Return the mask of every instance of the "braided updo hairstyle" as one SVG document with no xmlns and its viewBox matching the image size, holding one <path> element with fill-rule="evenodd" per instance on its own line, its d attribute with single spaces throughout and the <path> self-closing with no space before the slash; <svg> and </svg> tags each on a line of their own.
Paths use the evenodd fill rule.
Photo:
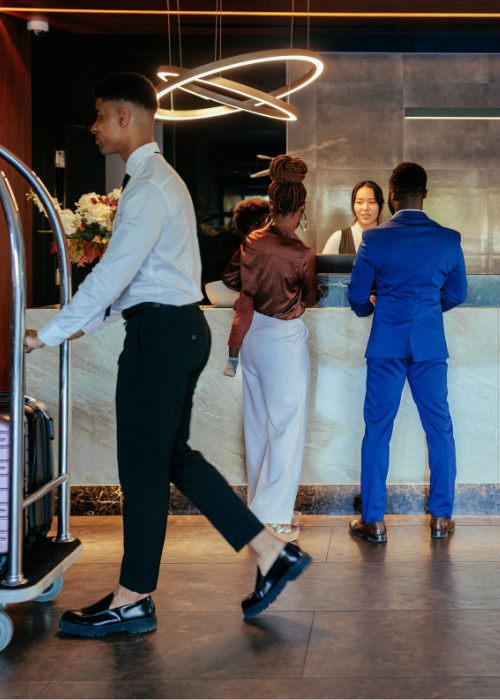
<svg viewBox="0 0 500 700">
<path fill-rule="evenodd" d="M 272 160 L 269 169 L 272 182 L 268 190 L 270 202 L 272 203 L 276 214 L 282 214 L 295 213 L 302 205 L 306 201 L 307 191 L 302 181 L 304 179 L 308 169 L 306 163 L 300 158 L 286 155 L 279 155 Z"/>
</svg>

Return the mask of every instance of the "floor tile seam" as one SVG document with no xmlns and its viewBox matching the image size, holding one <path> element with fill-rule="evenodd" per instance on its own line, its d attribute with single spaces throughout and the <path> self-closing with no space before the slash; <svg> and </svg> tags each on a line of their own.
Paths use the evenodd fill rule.
<svg viewBox="0 0 500 700">
<path fill-rule="evenodd" d="M 449 676 L 419 675 L 421 676 L 397 676 L 393 675 L 385 676 L 366 676 L 362 675 L 354 676 L 330 675 L 322 675 L 315 672 L 314 675 L 299 678 L 289 677 L 288 680 L 293 681 L 301 680 L 306 681 L 321 680 L 334 680 L 345 681 L 354 680 L 369 681 L 390 680 L 395 681 L 416 680 L 427 681 L 446 680 L 446 679 L 459 681 L 467 680 L 500 679 L 500 675 L 481 675 L 477 674 L 473 675 L 469 674 L 465 675 Z M 274 678 L 267 679 L 253 678 L 250 680 L 274 680 Z M 491 698 L 485 698 L 485 700 L 495 700 Z M 224 677 L 222 680 L 229 680 Z M 245 677 L 240 680 L 247 680 Z M 280 677 L 275 680 L 282 680 Z M 478 698 L 481 696 L 475 696 Z"/>
<path fill-rule="evenodd" d="M 450 563 L 448 559 L 433 559 L 428 557 L 426 558 L 411 559 L 405 558 L 397 559 L 393 559 L 389 562 L 381 562 L 387 564 L 395 564 L 403 562 L 422 563 L 428 563 L 432 564 L 445 562 Z M 500 557 L 496 559 L 461 559 L 452 563 L 475 563 L 479 564 L 486 563 L 500 563 Z M 350 560 L 338 561 L 334 562 L 327 559 L 326 561 L 320 563 L 328 563 L 326 564 L 334 563 L 338 565 L 343 564 L 349 564 L 356 563 L 356 559 Z M 373 562 L 364 562 L 368 564 Z"/>
<path fill-rule="evenodd" d="M 423 613 L 449 613 L 472 612 L 481 612 L 500 613 L 500 607 L 496 608 L 486 607 L 475 607 L 471 608 L 467 607 L 445 608 L 437 607 L 419 608 L 387 607 L 383 608 L 357 607 L 350 608 L 318 608 L 314 609 L 302 608 L 278 608 L 274 610 L 270 610 L 267 614 L 272 615 L 276 613 L 284 614 L 297 613 L 306 613 L 314 615 L 326 613 L 330 614 L 343 613 Z M 156 605 L 156 613 L 163 616 L 171 614 L 194 615 L 209 613 L 218 614 L 236 614 L 241 611 L 237 607 L 233 610 L 225 609 L 198 609 L 194 610 L 176 609 L 170 609 L 164 610 L 160 609 Z M 49 613 L 33 613 L 32 616 L 36 617 L 41 615 L 53 617 L 58 619 L 64 611 L 62 610 Z M 9 612 L 9 616 L 14 620 L 26 617 L 26 615 L 16 612 Z"/>
<path fill-rule="evenodd" d="M 314 626 L 316 611 L 312 611 L 312 617 L 305 652 L 303 664 L 300 678 L 303 679 L 308 657 L 310 643 Z"/>
<path fill-rule="evenodd" d="M 296 682 L 300 681 L 329 680 L 335 679 L 345 681 L 354 680 L 369 681 L 390 680 L 395 681 L 416 680 L 433 681 L 450 679 L 459 680 L 474 679 L 478 680 L 489 679 L 500 679 L 500 674 L 488 675 L 471 674 L 451 676 L 430 675 L 408 676 L 386 675 L 382 676 L 364 675 L 351 676 L 335 675 L 324 675 L 315 671 L 314 675 L 308 676 L 223 676 L 213 677 L 201 676 L 196 678 L 148 676 L 147 682 L 207 682 L 220 683 L 228 681 L 264 682 L 281 681 Z M 93 681 L 83 680 L 49 680 L 48 683 L 62 683 L 66 682 L 79 683 L 138 683 L 144 684 L 147 680 L 136 680 L 123 677 Z"/>
<path fill-rule="evenodd" d="M 47 681 L 43 688 L 42 688 L 36 696 L 36 698 L 40 698 L 40 697 L 48 688 L 48 687 L 52 681 L 48 680 L 50 681 Z M 39 682 L 43 682 L 45 681 L 41 681 Z"/>
<path fill-rule="evenodd" d="M 194 683 L 219 683 L 222 681 L 258 681 L 267 682 L 271 680 L 300 681 L 302 680 L 307 681 L 314 680 L 313 676 L 304 678 L 286 676 L 260 677 L 225 677 L 221 678 L 174 678 L 152 679 L 153 680 L 161 680 L 165 682 L 176 682 L 180 681 Z M 342 680 L 356 680 L 360 678 L 374 680 L 418 680 L 422 679 L 422 675 L 398 676 L 357 676 L 342 676 Z M 109 683 L 110 679 L 94 680 L 82 680 L 61 679 L 47 681 L 48 684 L 76 683 L 97 684 Z M 491 678 L 500 678 L 500 675 L 487 675 L 479 676 L 470 674 L 465 676 L 441 676 L 423 677 L 427 678 L 447 680 L 460 679 Z M 116 683 L 139 684 L 144 685 L 145 679 L 130 680 L 112 679 L 111 682 Z M 20 681 L 20 683 L 36 683 L 45 682 L 45 679 L 39 681 L 35 680 L 29 681 Z M 0 681 L 0 688 L 2 683 L 11 685 L 17 681 Z M 334 678 L 331 676 L 316 676 L 319 678 Z"/>
<path fill-rule="evenodd" d="M 401 559 L 395 559 L 391 561 L 370 561 L 354 559 L 353 560 L 333 561 L 320 561 L 316 560 L 311 563 L 311 566 L 315 566 L 325 565 L 329 567 L 342 565 L 349 566 L 359 566 L 382 567 L 390 565 L 398 565 L 404 562 L 409 567 L 416 563 L 429 563 L 429 559 L 419 559 L 415 560 Z M 246 567 L 255 567 L 254 562 L 229 562 L 225 561 L 216 563 L 198 562 L 161 562 L 160 567 L 171 567 L 175 566 L 184 567 L 198 567 L 202 566 L 219 567 L 230 567 L 236 569 Z M 483 559 L 477 560 L 461 559 L 453 561 L 449 561 L 449 559 L 441 559 L 431 560 L 431 564 L 444 564 L 448 566 L 459 566 L 463 564 L 496 564 L 500 565 L 500 558 L 498 559 Z M 90 565 L 97 567 L 115 567 L 119 566 L 121 562 L 94 563 L 88 562 L 80 564 L 76 563 L 72 568 L 83 567 Z"/>
<path fill-rule="evenodd" d="M 229 681 L 235 681 L 239 682 L 243 681 L 268 683 L 270 681 L 286 681 L 293 682 L 302 681 L 309 682 L 318 679 L 329 679 L 338 678 L 344 681 L 368 680 L 372 681 L 385 680 L 444 680 L 489 679 L 487 678 L 500 679 L 500 675 L 469 675 L 462 676 L 365 676 L 361 675 L 353 676 L 326 676 L 316 675 L 308 677 L 286 676 L 275 676 L 269 677 L 247 676 L 233 677 L 235 676 L 188 678 L 179 678 L 175 677 L 163 678 L 148 678 L 147 681 L 143 680 L 114 679 L 92 680 L 50 680 L 47 684 L 78 683 L 89 683 L 96 684 L 110 683 L 142 684 L 144 687 L 145 682 L 154 681 L 176 683 L 180 682 L 195 683 L 219 683 Z M 27 681 L 35 683 L 37 681 Z"/>
<path fill-rule="evenodd" d="M 339 609 L 331 608 L 310 609 L 302 608 L 278 608 L 268 611 L 266 615 L 273 615 L 274 613 L 287 614 L 304 614 L 306 613 L 314 615 L 311 624 L 311 630 L 314 625 L 317 612 L 320 614 L 355 613 L 377 613 L 381 614 L 400 613 L 416 614 L 427 613 L 443 613 L 480 612 L 500 613 L 500 607 L 496 608 L 488 607 L 472 607 L 442 608 L 438 607 L 418 608 L 388 607 L 382 608 L 356 607 Z M 232 610 L 211 608 L 206 610 L 200 609 L 192 610 L 178 609 L 160 610 L 157 605 L 156 610 L 157 615 L 164 616 L 171 614 L 181 615 L 197 615 L 206 613 L 215 615 L 226 614 L 236 615 L 241 611 L 238 609 Z M 51 618 L 59 619 L 63 611 L 27 613 L 34 617 L 42 615 L 46 618 L 48 616 Z M 25 618 L 28 614 L 15 611 L 8 611 L 9 616 L 14 621 L 21 618 Z"/>
<path fill-rule="evenodd" d="M 330 551 L 333 535 L 334 528 L 332 527 L 330 531 L 329 541 L 327 546 L 325 559 L 323 563 L 328 563 L 328 558 Z"/>
</svg>

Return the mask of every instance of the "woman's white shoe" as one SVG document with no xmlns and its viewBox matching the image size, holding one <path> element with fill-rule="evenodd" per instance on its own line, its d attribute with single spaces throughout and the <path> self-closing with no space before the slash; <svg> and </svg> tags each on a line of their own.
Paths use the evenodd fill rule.
<svg viewBox="0 0 500 700">
<path fill-rule="evenodd" d="M 265 523 L 264 525 L 266 529 L 276 536 L 282 540 L 286 542 L 291 542 L 297 539 L 300 533 L 300 528 L 298 524 L 294 525 L 280 524 L 271 524 Z"/>
</svg>

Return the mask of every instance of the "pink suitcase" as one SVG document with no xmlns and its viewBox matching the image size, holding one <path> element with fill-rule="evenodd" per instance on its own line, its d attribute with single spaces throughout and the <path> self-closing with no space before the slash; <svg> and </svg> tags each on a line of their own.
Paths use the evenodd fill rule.
<svg viewBox="0 0 500 700">
<path fill-rule="evenodd" d="M 0 414 L 0 556 L 7 554 L 8 550 L 9 522 L 8 523 L 9 505 L 9 492 L 10 488 L 9 479 L 10 474 L 9 469 L 10 435 L 10 416 L 5 414 Z M 25 490 L 28 471 L 28 425 L 26 417 L 24 418 L 25 430 Z"/>
<path fill-rule="evenodd" d="M 9 449 L 10 441 L 8 416 L 0 416 L 0 555 L 8 553 L 8 513 L 9 491 Z"/>
</svg>

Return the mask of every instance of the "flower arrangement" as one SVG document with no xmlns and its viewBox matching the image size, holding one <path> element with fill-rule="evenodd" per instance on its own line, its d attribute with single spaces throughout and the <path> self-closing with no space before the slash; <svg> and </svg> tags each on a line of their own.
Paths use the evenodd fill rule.
<svg viewBox="0 0 500 700">
<path fill-rule="evenodd" d="M 57 199 L 52 200 L 60 216 L 66 234 L 71 262 L 80 267 L 101 257 L 105 251 L 112 234 L 113 223 L 122 189 L 115 189 L 106 196 L 99 195 L 94 192 L 83 195 L 76 204 L 76 212 L 62 208 Z M 33 201 L 40 211 L 46 215 L 44 208 L 32 189 L 26 198 Z M 57 249 L 55 240 L 52 244 L 51 253 L 55 253 Z"/>
</svg>

